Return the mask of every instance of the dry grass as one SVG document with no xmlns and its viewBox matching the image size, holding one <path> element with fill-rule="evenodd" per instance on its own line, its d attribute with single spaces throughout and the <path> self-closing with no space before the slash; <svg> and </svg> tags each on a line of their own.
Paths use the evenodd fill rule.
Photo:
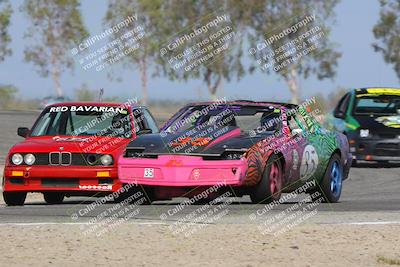
<svg viewBox="0 0 400 267">
<path fill-rule="evenodd" d="M 382 256 L 377 256 L 377 262 L 380 263 L 389 265 L 393 265 L 400 266 L 400 260 L 396 259 L 392 259 Z"/>
</svg>

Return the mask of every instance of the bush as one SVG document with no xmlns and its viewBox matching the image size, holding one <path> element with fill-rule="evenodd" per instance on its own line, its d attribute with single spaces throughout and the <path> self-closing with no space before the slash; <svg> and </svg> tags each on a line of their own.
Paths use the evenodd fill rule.
<svg viewBox="0 0 400 267">
<path fill-rule="evenodd" d="M 8 108 L 12 106 L 15 100 L 18 90 L 15 86 L 9 85 L 3 85 L 1 86 L 0 87 L 0 108 L 4 108 L 2 109 Z"/>
<path fill-rule="evenodd" d="M 96 93 L 94 90 L 90 90 L 85 83 L 81 86 L 81 88 L 75 90 L 75 95 L 77 100 L 80 101 L 95 101 L 96 99 Z"/>
</svg>

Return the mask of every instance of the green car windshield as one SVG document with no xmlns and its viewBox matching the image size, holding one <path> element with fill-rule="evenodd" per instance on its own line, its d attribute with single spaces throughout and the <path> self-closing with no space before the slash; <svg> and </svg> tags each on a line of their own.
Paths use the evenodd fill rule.
<svg viewBox="0 0 400 267">
<path fill-rule="evenodd" d="M 354 107 L 354 115 L 400 115 L 400 96 L 394 95 L 387 95 L 383 96 L 364 96 L 356 99 Z"/>
</svg>

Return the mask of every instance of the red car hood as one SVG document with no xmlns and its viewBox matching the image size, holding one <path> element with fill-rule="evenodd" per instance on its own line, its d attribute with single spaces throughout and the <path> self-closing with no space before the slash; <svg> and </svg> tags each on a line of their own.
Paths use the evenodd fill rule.
<svg viewBox="0 0 400 267">
<path fill-rule="evenodd" d="M 29 137 L 23 141 L 15 145 L 10 149 L 10 153 L 17 153 L 15 152 L 23 153 L 30 152 L 34 153 L 58 151 L 65 151 L 73 153 L 90 153 L 109 154 L 120 153 L 132 139 L 111 137 L 96 137 L 92 136 L 88 137 L 59 136 L 42 136 L 40 137 Z"/>
</svg>

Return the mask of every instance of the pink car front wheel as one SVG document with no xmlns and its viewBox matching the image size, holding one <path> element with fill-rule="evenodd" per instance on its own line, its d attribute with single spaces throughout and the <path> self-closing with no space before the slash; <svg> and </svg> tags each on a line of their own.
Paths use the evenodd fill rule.
<svg viewBox="0 0 400 267">
<path fill-rule="evenodd" d="M 268 159 L 262 177 L 260 181 L 253 189 L 250 195 L 252 202 L 256 204 L 261 203 L 268 203 L 279 200 L 281 196 L 281 192 L 283 183 L 283 174 L 282 165 L 279 159 L 275 154 Z"/>
</svg>

